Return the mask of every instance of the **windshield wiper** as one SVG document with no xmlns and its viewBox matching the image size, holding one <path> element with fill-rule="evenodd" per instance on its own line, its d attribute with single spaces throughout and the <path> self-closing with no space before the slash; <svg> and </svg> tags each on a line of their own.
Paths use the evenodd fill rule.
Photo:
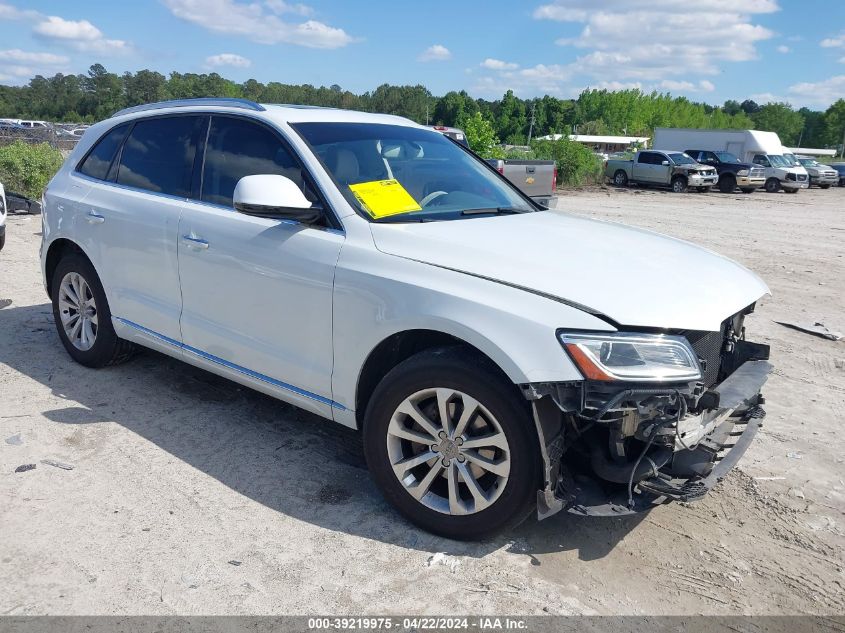
<svg viewBox="0 0 845 633">
<path fill-rule="evenodd" d="M 486 215 L 484 214 L 500 215 L 519 214 L 527 212 L 526 210 L 509 207 L 498 207 L 494 208 L 467 209 L 462 211 L 461 215 L 465 216 L 470 215 Z"/>
</svg>

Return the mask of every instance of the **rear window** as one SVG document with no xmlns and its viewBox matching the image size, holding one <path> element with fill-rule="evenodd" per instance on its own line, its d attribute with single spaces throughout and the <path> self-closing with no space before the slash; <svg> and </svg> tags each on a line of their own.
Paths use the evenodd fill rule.
<svg viewBox="0 0 845 633">
<path fill-rule="evenodd" d="M 121 156 L 117 179 L 117 183 L 153 192 L 185 197 L 190 195 L 194 158 L 196 151 L 196 138 L 204 118 L 197 116 L 175 116 L 141 120 L 137 122 L 125 143 Z"/>
<path fill-rule="evenodd" d="M 124 138 L 129 127 L 129 124 L 124 124 L 114 128 L 103 136 L 96 144 L 78 167 L 78 171 L 87 176 L 98 179 L 103 180 L 107 179 L 108 172 L 117 151 Z"/>
</svg>

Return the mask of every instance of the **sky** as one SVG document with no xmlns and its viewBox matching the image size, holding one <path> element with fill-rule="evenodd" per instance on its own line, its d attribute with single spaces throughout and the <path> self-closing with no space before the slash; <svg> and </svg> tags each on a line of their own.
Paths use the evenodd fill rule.
<svg viewBox="0 0 845 633">
<path fill-rule="evenodd" d="M 777 100 L 821 110 L 845 95 L 845 0 L 481 0 L 409 2 L 381 0 L 307 0 L 303 3 L 283 0 L 35 0 L 0 2 L 0 83 L 25 85 L 34 74 L 83 73 L 97 61 L 116 73 L 147 68 L 161 72 L 215 72 L 239 82 L 251 79 L 295 84 L 338 85 L 354 92 L 372 90 L 381 84 L 424 84 L 436 95 L 463 88 L 475 97 L 498 98 L 509 88 L 523 98 L 550 94 L 562 98 L 575 97 L 585 88 L 660 90 L 714 104 L 750 98 L 761 103 Z"/>
</svg>

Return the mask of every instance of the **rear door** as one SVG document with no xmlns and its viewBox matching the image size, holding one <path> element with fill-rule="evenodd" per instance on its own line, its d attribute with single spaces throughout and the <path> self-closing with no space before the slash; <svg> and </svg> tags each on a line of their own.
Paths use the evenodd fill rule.
<svg viewBox="0 0 845 633">
<path fill-rule="evenodd" d="M 176 341 L 180 340 L 179 321 L 181 302 L 176 251 L 178 222 L 183 204 L 190 192 L 197 144 L 206 117 L 195 115 L 178 115 L 138 119 L 131 127 L 104 180 L 95 180 L 83 202 L 77 226 L 82 225 L 100 245 L 101 271 L 113 317 L 127 325 L 147 330 Z"/>
<path fill-rule="evenodd" d="M 637 181 L 650 183 L 656 181 L 655 167 L 659 165 L 659 158 L 663 158 L 660 155 L 653 152 L 639 152 L 632 167 L 633 179 Z"/>
</svg>

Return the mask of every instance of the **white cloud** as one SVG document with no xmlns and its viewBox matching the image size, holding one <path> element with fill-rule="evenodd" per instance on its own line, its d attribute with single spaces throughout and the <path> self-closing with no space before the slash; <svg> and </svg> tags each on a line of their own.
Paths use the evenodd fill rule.
<svg viewBox="0 0 845 633">
<path fill-rule="evenodd" d="M 590 16 L 599 12 L 626 11 L 644 11 L 662 13 L 666 15 L 676 12 L 678 8 L 677 0 L 603 0 L 600 7 L 596 7 L 592 0 L 555 0 L 551 3 L 539 6 L 533 13 L 534 19 L 545 19 L 566 22 L 586 22 Z M 759 13 L 770 13 L 780 10 L 776 0 L 709 0 L 704 7 L 684 6 L 684 12 L 694 11 L 701 12 L 754 14 Z"/>
<path fill-rule="evenodd" d="M 689 81 L 681 80 L 663 80 L 656 86 L 659 88 L 676 92 L 711 92 L 715 90 L 715 85 L 711 82 L 707 80 L 701 80 L 696 84 Z"/>
<path fill-rule="evenodd" d="M 839 63 L 845 64 L 845 57 L 843 57 L 838 60 Z"/>
<path fill-rule="evenodd" d="M 329 26 L 316 20 L 310 20 L 300 23 L 285 22 L 276 14 L 278 7 L 268 12 L 258 3 L 245 4 L 234 0 L 162 0 L 165 6 L 177 17 L 193 23 L 213 32 L 241 36 L 263 44 L 275 44 L 284 43 L 313 48 L 330 49 L 343 47 L 357 40 L 341 29 Z M 287 9 L 291 6 L 303 6 L 283 4 Z"/>
<path fill-rule="evenodd" d="M 833 76 L 818 82 L 804 82 L 793 85 L 789 87 L 788 91 L 794 98 L 802 103 L 826 106 L 841 98 L 845 95 L 845 74 L 841 75 Z"/>
<path fill-rule="evenodd" d="M 43 52 L 29 52 L 18 49 L 0 50 L 0 61 L 7 62 L 15 62 L 42 65 L 62 65 L 69 62 L 69 57 Z"/>
<path fill-rule="evenodd" d="M 226 66 L 241 68 L 247 68 L 251 66 L 252 61 L 238 54 L 226 53 L 210 56 L 206 58 L 205 62 L 208 67 L 214 68 Z"/>
<path fill-rule="evenodd" d="M 518 64 L 514 63 L 510 63 L 500 60 L 492 58 L 486 58 L 480 65 L 481 67 L 493 70 L 514 70 L 518 68 Z"/>
<path fill-rule="evenodd" d="M 532 15 L 537 19 L 584 24 L 577 36 L 558 39 L 557 44 L 584 51 L 567 67 L 569 75 L 583 75 L 604 85 L 644 86 L 690 92 L 712 92 L 716 86 L 702 77 L 715 76 L 722 72 L 725 63 L 758 59 L 757 43 L 773 37 L 774 33 L 765 27 L 753 23 L 752 16 L 780 10 L 777 0 L 710 0 L 705 3 L 686 3 L 680 10 L 676 0 L 603 0 L 600 4 L 590 0 L 553 0 L 537 7 Z"/>
<path fill-rule="evenodd" d="M 272 11 L 278 14 L 283 14 L 287 13 L 304 16 L 312 15 L 314 11 L 312 7 L 303 4 L 295 3 L 290 3 L 283 0 L 265 0 L 265 5 Z"/>
<path fill-rule="evenodd" d="M 129 50 L 129 44 L 123 40 L 107 39 L 101 31 L 90 22 L 86 20 L 72 21 L 56 16 L 47 16 L 40 20 L 33 29 L 35 35 L 59 44 L 65 45 L 80 51 L 108 53 L 117 53 Z"/>
<path fill-rule="evenodd" d="M 820 43 L 820 46 L 826 48 L 838 48 L 845 47 L 845 32 L 835 37 L 823 39 Z"/>
<path fill-rule="evenodd" d="M 766 92 L 768 93 L 760 93 L 752 94 L 749 98 L 759 104 L 776 103 L 784 103 L 789 101 L 786 97 Z"/>
<path fill-rule="evenodd" d="M 38 15 L 37 11 L 26 9 L 22 10 L 6 3 L 0 3 L 0 19 L 8 20 L 29 19 L 39 16 Z"/>
<path fill-rule="evenodd" d="M 790 52 L 791 52 L 791 48 L 785 45 L 779 45 L 776 49 L 778 53 L 786 54 Z"/>
<path fill-rule="evenodd" d="M 440 44 L 436 44 L 431 46 L 421 53 L 417 58 L 417 60 L 422 62 L 439 61 L 446 61 L 450 59 L 452 55 L 448 48 Z"/>
</svg>

